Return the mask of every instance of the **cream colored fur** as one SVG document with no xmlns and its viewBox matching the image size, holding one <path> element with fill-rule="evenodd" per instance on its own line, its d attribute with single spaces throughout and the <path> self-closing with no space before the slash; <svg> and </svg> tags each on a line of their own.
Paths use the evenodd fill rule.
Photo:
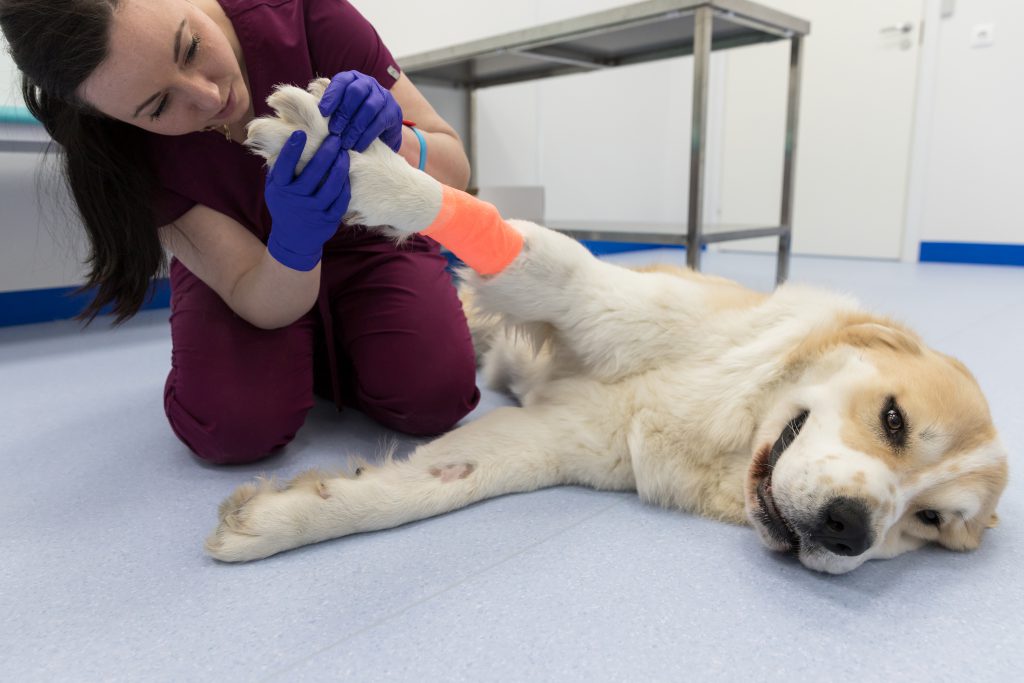
<svg viewBox="0 0 1024 683">
<path fill-rule="evenodd" d="M 394 224 L 405 235 L 427 227 L 441 207 L 441 187 L 424 174 L 409 174 L 401 172 L 405 162 L 382 143 L 372 145 L 364 154 L 350 152 L 350 176 L 353 198 L 344 219 L 344 223 L 374 226 Z M 326 119 L 319 114 L 318 102 L 329 82 L 326 78 L 311 81 L 306 91 L 287 85 L 278 86 L 267 100 L 278 116 L 254 119 L 248 126 L 246 146 L 267 161 L 268 166 L 273 166 L 284 143 L 297 128 L 307 132 L 307 140 L 295 172 L 301 172 L 329 133 Z M 371 198 L 382 197 L 405 197 L 406 201 L 382 214 L 380 205 Z M 367 165 L 374 169 L 367 172 L 361 168 Z"/>
<path fill-rule="evenodd" d="M 206 542 L 207 552 L 223 561 L 250 561 L 310 543 L 395 526 L 447 512 L 490 497 L 570 483 L 608 490 L 635 490 L 646 501 L 738 524 L 751 523 L 769 548 L 795 552 L 809 568 L 841 574 L 872 558 L 890 557 L 932 541 L 960 550 L 977 546 L 1006 481 L 1006 458 L 977 385 L 961 365 L 927 348 L 910 330 L 866 312 L 850 297 L 789 284 L 766 296 L 750 292 L 731 282 L 684 271 L 633 272 L 593 258 L 584 247 L 565 236 L 529 222 L 508 221 L 524 238 L 524 250 L 504 272 L 488 278 L 466 273 L 462 289 L 484 376 L 495 388 L 511 391 L 522 406 L 498 409 L 416 449 L 409 458 L 363 467 L 352 478 L 308 472 L 282 488 L 269 483 L 242 486 L 221 505 L 219 525 Z M 437 212 L 441 187 L 378 142 L 351 160 L 352 213 L 400 239 L 429 224 Z M 855 557 L 832 554 L 805 531 L 836 496 L 856 497 L 867 505 L 873 543 Z M 281 88 L 271 101 L 285 121 L 256 121 L 250 127 L 250 146 L 270 159 L 295 126 L 322 133 L 315 93 Z M 764 475 L 764 456 L 789 421 L 802 410 L 810 413 L 803 430 L 778 461 L 771 476 L 775 503 L 799 543 L 782 542 L 761 520 L 755 489 Z M 909 439 L 897 449 L 885 440 L 878 418 L 891 396 L 906 406 Z M 923 508 L 942 511 L 943 527 L 931 529 L 916 516 Z"/>
</svg>

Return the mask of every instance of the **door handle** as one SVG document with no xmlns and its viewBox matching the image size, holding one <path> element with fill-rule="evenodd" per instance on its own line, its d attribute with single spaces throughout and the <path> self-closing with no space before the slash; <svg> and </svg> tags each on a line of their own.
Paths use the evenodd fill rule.
<svg viewBox="0 0 1024 683">
<path fill-rule="evenodd" d="M 904 34 L 908 34 L 912 32 L 914 28 L 914 23 L 910 21 L 906 21 L 898 24 L 884 27 L 880 29 L 880 33 L 885 34 L 891 34 L 895 33 Z"/>
</svg>

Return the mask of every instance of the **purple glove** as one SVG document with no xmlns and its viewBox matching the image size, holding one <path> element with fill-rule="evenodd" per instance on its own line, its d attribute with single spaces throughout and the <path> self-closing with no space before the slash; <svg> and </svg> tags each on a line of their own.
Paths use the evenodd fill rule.
<svg viewBox="0 0 1024 683">
<path fill-rule="evenodd" d="M 348 207 L 351 196 L 349 180 L 349 153 L 341 149 L 341 141 L 335 136 L 328 136 L 300 174 L 295 177 L 295 168 L 306 143 L 306 133 L 296 130 L 285 143 L 277 160 L 268 175 L 265 186 L 265 200 L 272 218 L 272 226 L 267 246 L 269 252 L 277 261 L 290 268 L 301 271 L 311 271 L 321 259 L 323 244 L 335 234 Z"/>
<path fill-rule="evenodd" d="M 319 105 L 321 114 L 330 118 L 328 126 L 331 133 L 341 136 L 342 148 L 363 152 L 375 139 L 380 138 L 395 152 L 399 150 L 402 140 L 403 113 L 400 106 L 391 94 L 372 77 L 355 71 L 345 71 L 335 75 L 326 89 Z"/>
</svg>

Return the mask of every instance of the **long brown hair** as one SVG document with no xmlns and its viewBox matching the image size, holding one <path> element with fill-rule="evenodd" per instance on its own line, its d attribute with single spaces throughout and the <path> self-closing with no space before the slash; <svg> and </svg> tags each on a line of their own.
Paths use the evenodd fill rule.
<svg viewBox="0 0 1024 683">
<path fill-rule="evenodd" d="M 152 278 L 165 270 L 165 256 L 159 241 L 152 203 L 156 180 L 142 130 L 102 115 L 75 94 L 83 82 L 107 56 L 110 25 L 120 0 L 0 0 L 0 23 L 13 58 L 22 75 L 22 94 L 27 108 L 41 122 L 56 144 L 61 171 L 86 231 L 89 245 L 87 280 L 79 291 L 91 291 L 95 295 L 79 317 L 89 323 L 109 304 L 118 324 L 134 315 L 151 295 Z"/>
</svg>

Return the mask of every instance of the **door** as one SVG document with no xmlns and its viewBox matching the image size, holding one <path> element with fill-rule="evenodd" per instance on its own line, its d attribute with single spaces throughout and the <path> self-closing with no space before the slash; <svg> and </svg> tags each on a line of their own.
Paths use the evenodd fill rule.
<svg viewBox="0 0 1024 683">
<path fill-rule="evenodd" d="M 793 227 L 793 253 L 853 257 L 900 259 L 903 239 L 924 0 L 864 0 L 837 2 L 814 0 L 758 0 L 762 4 L 811 21 L 811 35 L 805 40 Z M 726 50 L 726 88 L 722 146 L 720 200 L 708 221 L 729 225 L 777 226 L 779 213 L 789 42 Z M 776 249 L 775 238 L 722 244 L 723 249 Z"/>
</svg>

